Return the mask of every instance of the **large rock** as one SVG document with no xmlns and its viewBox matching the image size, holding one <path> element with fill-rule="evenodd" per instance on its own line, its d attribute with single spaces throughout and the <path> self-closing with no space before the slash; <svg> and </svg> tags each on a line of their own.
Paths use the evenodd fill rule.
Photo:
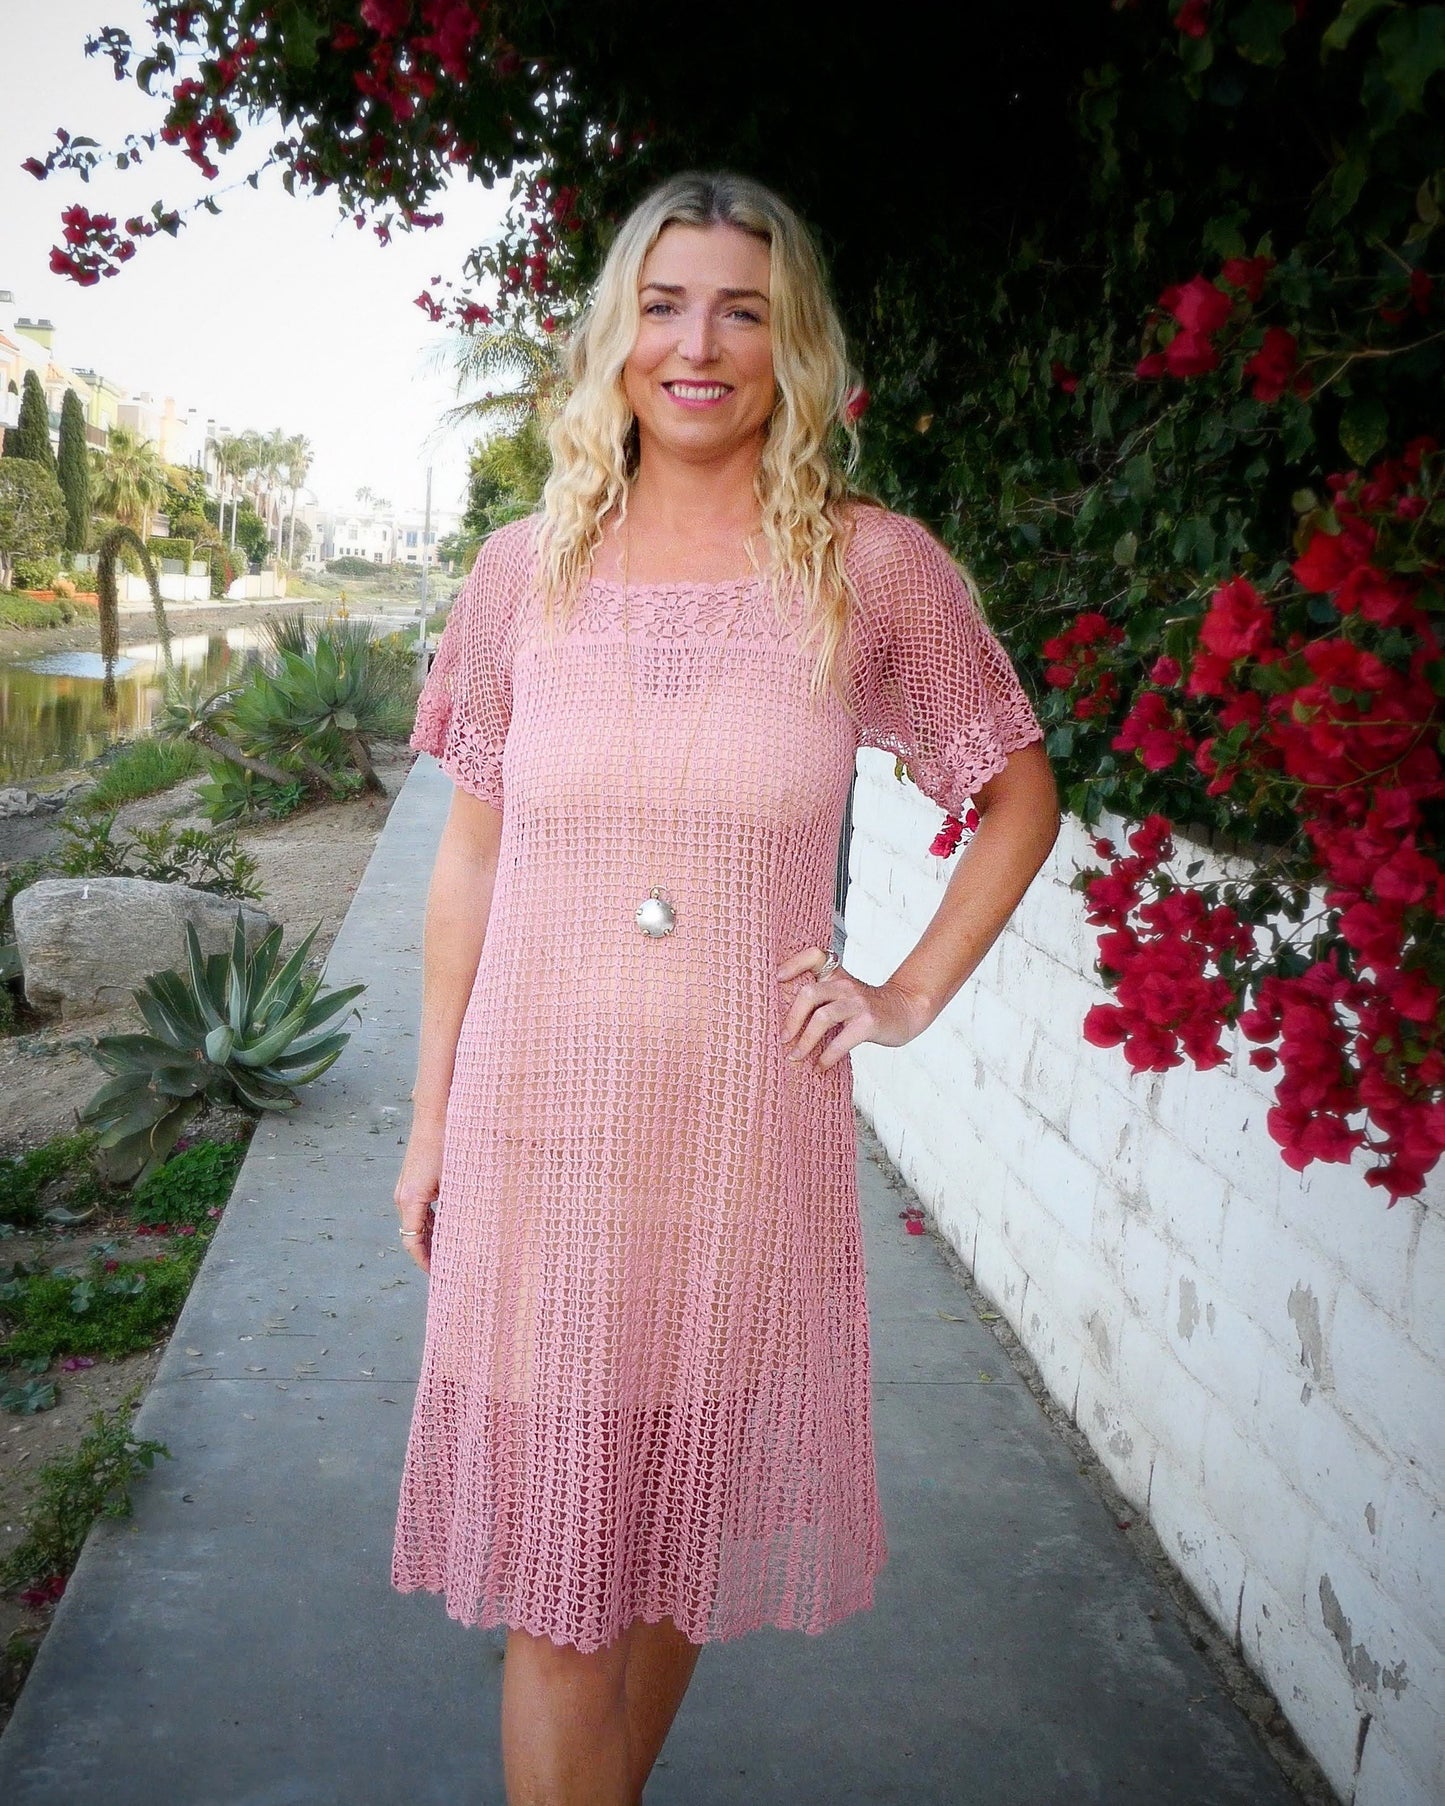
<svg viewBox="0 0 1445 1806">
<path fill-rule="evenodd" d="M 224 951 L 231 945 L 237 901 L 186 886 L 124 876 L 43 880 L 24 889 L 13 899 L 14 922 L 27 999 L 39 1008 L 59 1004 L 67 1017 L 110 1008 L 127 1001 L 132 991 L 154 972 L 186 964 L 185 927 L 193 923 L 204 952 Z M 264 911 L 243 903 L 248 946 L 255 947 L 273 924 Z"/>
</svg>

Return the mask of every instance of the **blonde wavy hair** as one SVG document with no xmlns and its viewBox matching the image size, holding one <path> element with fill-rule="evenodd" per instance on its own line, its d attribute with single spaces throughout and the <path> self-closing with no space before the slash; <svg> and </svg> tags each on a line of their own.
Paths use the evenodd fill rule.
<svg viewBox="0 0 1445 1806">
<path fill-rule="evenodd" d="M 726 224 L 754 234 L 769 243 L 772 353 L 777 394 L 755 480 L 773 600 L 781 612 L 786 594 L 799 585 L 807 602 L 804 642 L 821 642 L 809 694 L 838 683 L 837 662 L 856 595 L 844 568 L 848 500 L 876 501 L 850 481 L 859 454 L 856 429 L 847 408 L 857 383 L 818 250 L 802 219 L 777 194 L 756 181 L 728 171 L 688 171 L 672 176 L 644 197 L 622 223 L 604 261 L 594 291 L 565 348 L 569 391 L 548 432 L 552 469 L 543 492 L 537 529 L 538 579 L 548 631 L 570 617 L 602 537 L 603 521 L 615 509 L 622 520 L 639 457 L 637 425 L 623 388 L 622 371 L 635 343 L 641 320 L 639 281 L 644 260 L 666 226 Z"/>
</svg>

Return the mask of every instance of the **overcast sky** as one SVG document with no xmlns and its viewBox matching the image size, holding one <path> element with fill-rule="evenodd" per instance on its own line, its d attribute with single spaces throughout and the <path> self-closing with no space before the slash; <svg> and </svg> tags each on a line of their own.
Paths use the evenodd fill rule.
<svg viewBox="0 0 1445 1806">
<path fill-rule="evenodd" d="M 84 40 L 98 25 L 119 25 L 147 44 L 141 0 L 2 0 L 0 24 L 0 289 L 11 289 L 20 313 L 54 320 L 59 361 L 96 369 L 137 391 L 166 395 L 233 430 L 304 432 L 315 450 L 311 485 L 325 505 L 349 506 L 363 484 L 402 507 L 421 506 L 427 457 L 435 464 L 434 500 L 455 507 L 464 488 L 465 443 L 455 436 L 429 452 L 424 443 L 453 395 L 445 374 L 427 372 L 426 354 L 447 336 L 411 301 L 438 274 L 458 280 L 466 251 L 495 234 L 507 201 L 505 182 L 489 193 L 479 182 L 457 181 L 438 205 L 445 224 L 379 245 L 371 231 L 339 220 L 334 199 L 285 195 L 274 171 L 255 192 L 242 181 L 271 142 L 266 126 L 252 127 L 209 186 L 177 150 L 164 146 L 138 170 L 97 172 L 88 184 L 58 173 L 41 183 L 18 167 L 25 157 L 47 153 L 58 127 L 116 145 L 127 131 L 156 129 L 162 112 L 129 82 L 116 83 L 108 59 L 85 57 Z M 174 241 L 162 235 L 140 243 L 134 260 L 114 277 L 84 289 L 48 271 L 50 247 L 60 241 L 59 213 L 74 200 L 122 218 L 146 211 L 158 197 L 176 206 L 208 186 L 221 199 L 222 216 L 197 215 Z"/>
</svg>

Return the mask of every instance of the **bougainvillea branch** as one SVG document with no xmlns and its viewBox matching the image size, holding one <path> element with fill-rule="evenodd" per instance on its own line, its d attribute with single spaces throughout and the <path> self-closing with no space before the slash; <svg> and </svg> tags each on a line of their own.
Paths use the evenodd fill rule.
<svg viewBox="0 0 1445 1806">
<path fill-rule="evenodd" d="M 1366 1177 L 1394 1198 L 1419 1193 L 1445 1148 L 1445 636 L 1445 454 L 1424 436 L 1395 458 L 1327 478 L 1331 499 L 1301 523 L 1302 550 L 1269 595 L 1239 577 L 1216 588 L 1185 661 L 1159 661 L 1135 696 L 1113 745 L 1154 770 L 1191 758 L 1212 796 L 1228 796 L 1245 815 L 1294 816 L 1300 833 L 1234 879 L 1180 877 L 1175 865 L 1174 824 L 1154 813 L 1119 847 L 1105 839 L 1095 845 L 1109 866 L 1079 875 L 1099 939 L 1100 970 L 1117 999 L 1090 1010 L 1084 1033 L 1097 1046 L 1119 1046 L 1134 1071 L 1162 1071 L 1186 1058 L 1204 1070 L 1229 1058 L 1221 1033 L 1232 1022 L 1256 1045 L 1251 1064 L 1280 1074 L 1267 1126 L 1290 1166 L 1349 1159 L 1363 1145 L 1375 1159 Z M 1088 699 L 1104 674 L 1081 662 L 1055 669 Z"/>
</svg>

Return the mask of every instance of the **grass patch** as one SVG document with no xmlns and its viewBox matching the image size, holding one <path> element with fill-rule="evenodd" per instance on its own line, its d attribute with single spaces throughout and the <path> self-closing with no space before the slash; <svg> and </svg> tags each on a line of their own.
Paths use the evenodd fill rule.
<svg viewBox="0 0 1445 1806">
<path fill-rule="evenodd" d="M 57 1137 L 38 1148 L 14 1158 L 0 1160 L 0 1222 L 20 1229 L 37 1224 L 45 1211 L 59 1206 L 72 1210 L 88 1206 L 100 1198 L 102 1187 L 93 1165 L 94 1136 L 88 1132 Z"/>
<path fill-rule="evenodd" d="M 91 1526 L 98 1516 L 125 1517 L 131 1515 L 130 1482 L 152 1467 L 158 1455 L 172 1458 L 164 1442 L 133 1437 L 132 1419 L 139 1396 L 138 1389 L 109 1411 L 96 1411 L 91 1420 L 91 1428 L 73 1453 L 50 1461 L 38 1470 L 35 1497 L 28 1513 L 25 1537 L 0 1563 L 0 1586 L 10 1588 L 70 1574 Z"/>
<path fill-rule="evenodd" d="M 161 1256 L 136 1260 L 116 1259 L 111 1244 L 97 1244 L 77 1267 L 33 1271 L 16 1262 L 10 1278 L 0 1283 L 0 1310 L 10 1327 L 0 1344 L 0 1362 L 12 1364 L 79 1353 L 112 1360 L 146 1349 L 170 1331 L 191 1286 L 210 1235 L 197 1230 Z"/>
<path fill-rule="evenodd" d="M 168 789 L 202 770 L 203 759 L 199 750 L 191 741 L 144 738 L 126 744 L 109 763 L 96 785 L 80 802 L 79 809 L 89 814 L 111 811 L 124 804 Z"/>
<path fill-rule="evenodd" d="M 43 601 L 10 592 L 0 593 L 0 627 L 25 630 L 58 628 L 75 618 L 75 609 L 69 605 L 54 601 Z"/>
</svg>

